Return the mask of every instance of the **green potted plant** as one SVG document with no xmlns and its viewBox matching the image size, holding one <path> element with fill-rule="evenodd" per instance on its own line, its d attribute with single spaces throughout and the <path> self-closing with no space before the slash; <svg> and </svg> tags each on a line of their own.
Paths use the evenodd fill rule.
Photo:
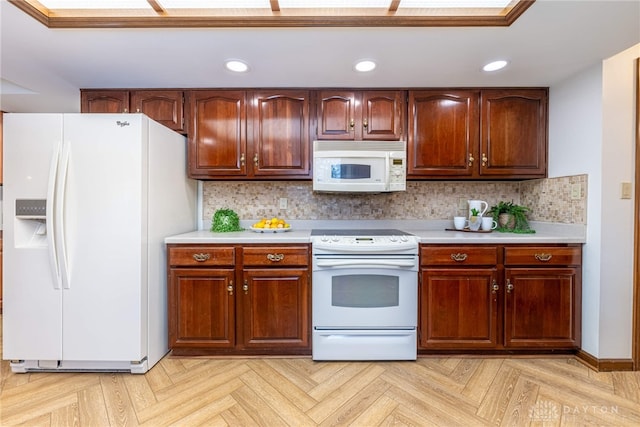
<svg viewBox="0 0 640 427">
<path fill-rule="evenodd" d="M 527 215 L 530 210 L 528 207 L 523 206 L 510 202 L 500 201 L 499 203 L 491 207 L 488 212 L 492 215 L 497 224 L 496 230 L 503 231 L 526 233 L 534 233 L 535 231 L 531 229 L 528 222 Z"/>
<path fill-rule="evenodd" d="M 471 208 L 471 214 L 469 218 L 469 229 L 473 231 L 478 231 L 481 225 L 481 218 L 479 210 L 475 208 Z"/>
</svg>

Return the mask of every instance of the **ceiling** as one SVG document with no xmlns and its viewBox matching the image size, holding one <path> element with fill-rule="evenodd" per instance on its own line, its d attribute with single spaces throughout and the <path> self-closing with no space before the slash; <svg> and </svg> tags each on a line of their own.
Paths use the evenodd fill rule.
<svg viewBox="0 0 640 427">
<path fill-rule="evenodd" d="M 584 1 L 538 0 L 509 27 L 337 28 L 277 28 L 49 29 L 5 0 L 0 0 L 0 76 L 2 80 L 0 110 L 19 112 L 79 112 L 79 88 L 223 88 L 246 87 L 384 87 L 551 86 L 607 58 L 640 42 L 640 0 L 598 0 Z M 234 74 L 224 69 L 224 61 L 231 58 L 245 60 L 251 67 L 248 73 Z M 353 64 L 363 58 L 376 60 L 378 67 L 369 74 L 354 73 Z M 507 59 L 509 67 L 492 74 L 483 73 L 481 66 L 494 59 Z"/>
</svg>

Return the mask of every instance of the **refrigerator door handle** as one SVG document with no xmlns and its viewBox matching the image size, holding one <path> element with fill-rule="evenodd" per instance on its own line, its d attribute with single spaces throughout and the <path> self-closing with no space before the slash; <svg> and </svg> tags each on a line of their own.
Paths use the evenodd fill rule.
<svg viewBox="0 0 640 427">
<path fill-rule="evenodd" d="M 55 149 L 51 160 L 47 193 L 46 218 L 46 230 L 48 242 L 48 246 L 49 260 L 54 278 L 54 289 L 61 289 L 62 285 L 62 279 L 61 275 L 57 249 L 57 236 L 56 232 L 57 210 L 56 206 L 57 202 L 56 192 L 57 190 L 57 182 L 59 161 L 61 153 L 62 142 L 59 142 Z"/>
<path fill-rule="evenodd" d="M 67 257 L 67 249 L 66 244 L 64 223 L 66 199 L 66 185 L 70 159 L 70 144 L 67 142 L 62 144 L 62 150 L 60 162 L 61 166 L 58 171 L 55 210 L 55 225 L 57 233 L 57 250 L 62 281 L 62 287 L 65 289 L 70 289 L 70 281 Z"/>
</svg>

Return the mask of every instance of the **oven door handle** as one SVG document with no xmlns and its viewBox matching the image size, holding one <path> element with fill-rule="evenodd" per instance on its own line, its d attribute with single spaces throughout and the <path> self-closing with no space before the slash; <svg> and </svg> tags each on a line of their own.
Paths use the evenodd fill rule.
<svg viewBox="0 0 640 427">
<path fill-rule="evenodd" d="M 380 260 L 347 260 L 345 261 L 317 261 L 316 264 L 319 267 L 339 267 L 360 266 L 383 267 L 404 267 L 408 268 L 415 267 L 415 260 L 406 261 Z"/>
</svg>

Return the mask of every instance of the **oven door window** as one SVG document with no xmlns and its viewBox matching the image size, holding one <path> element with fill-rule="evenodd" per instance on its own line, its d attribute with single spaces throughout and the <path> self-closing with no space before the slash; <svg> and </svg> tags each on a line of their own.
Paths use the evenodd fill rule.
<svg viewBox="0 0 640 427">
<path fill-rule="evenodd" d="M 337 275 L 332 277 L 331 305 L 335 307 L 366 308 L 374 308 L 395 307 L 399 306 L 399 276 L 373 274 L 354 274 L 352 275 Z"/>
</svg>

